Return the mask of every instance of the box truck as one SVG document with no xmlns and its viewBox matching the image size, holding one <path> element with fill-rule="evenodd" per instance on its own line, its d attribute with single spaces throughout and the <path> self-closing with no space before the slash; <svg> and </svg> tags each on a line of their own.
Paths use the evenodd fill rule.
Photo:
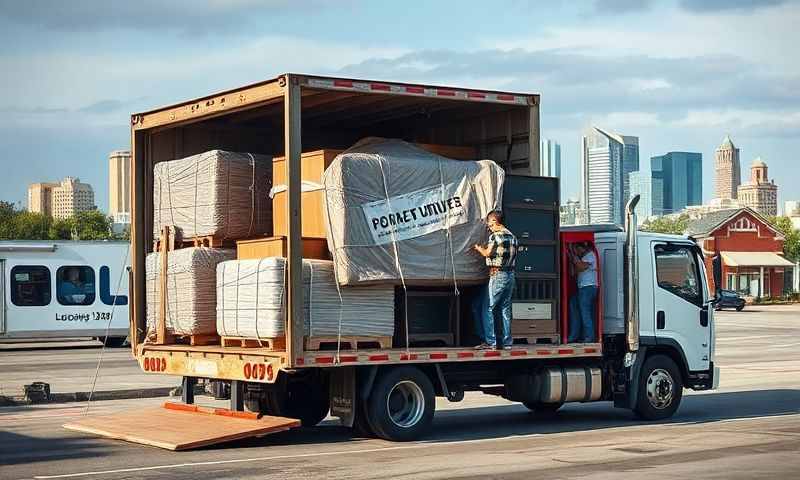
<svg viewBox="0 0 800 480">
<path fill-rule="evenodd" d="M 184 404 L 193 404 L 192 385 L 199 379 L 210 379 L 230 386 L 231 412 L 299 419 L 303 425 L 314 425 L 330 414 L 362 433 L 396 441 L 418 439 L 431 427 L 436 396 L 459 402 L 467 391 L 481 392 L 519 402 L 535 412 L 552 413 L 567 402 L 609 402 L 649 420 L 667 419 L 678 409 L 684 389 L 713 389 L 720 378 L 714 363 L 713 300 L 700 249 L 686 237 L 636 232 L 635 196 L 626 206 L 626 228 L 611 225 L 559 228 L 558 180 L 536 177 L 539 170 L 539 95 L 531 94 L 286 73 L 268 81 L 132 115 L 132 258 L 130 335 L 133 353 L 146 373 L 182 376 Z M 543 341 L 517 343 L 509 350 L 479 350 L 464 340 L 443 346 L 394 345 L 363 349 L 339 342 L 333 350 L 309 349 L 303 338 L 302 237 L 301 152 L 323 149 L 346 149 L 364 137 L 400 138 L 409 142 L 474 148 L 478 159 L 492 159 L 507 172 L 503 206 L 520 243 L 512 330 L 544 330 Z M 153 171 L 156 164 L 214 149 L 256 153 L 285 158 L 287 235 L 286 250 L 285 344 L 278 348 L 255 345 L 195 345 L 147 341 L 145 289 L 145 257 L 153 248 Z M 567 257 L 572 243 L 587 242 L 597 255 L 599 292 L 595 315 L 596 337 L 588 343 L 568 343 L 568 304 L 576 282 Z"/>
</svg>

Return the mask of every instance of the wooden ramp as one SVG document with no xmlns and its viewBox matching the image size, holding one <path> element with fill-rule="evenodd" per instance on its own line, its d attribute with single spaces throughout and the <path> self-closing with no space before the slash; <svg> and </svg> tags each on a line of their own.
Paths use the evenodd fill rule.
<svg viewBox="0 0 800 480">
<path fill-rule="evenodd" d="M 186 450 L 256 436 L 261 436 L 301 426 L 299 420 L 281 417 L 265 416 L 249 412 L 238 412 L 225 409 L 203 407 L 168 402 L 162 407 L 153 407 L 107 415 L 90 416 L 64 425 L 66 429 L 172 450 Z"/>
</svg>

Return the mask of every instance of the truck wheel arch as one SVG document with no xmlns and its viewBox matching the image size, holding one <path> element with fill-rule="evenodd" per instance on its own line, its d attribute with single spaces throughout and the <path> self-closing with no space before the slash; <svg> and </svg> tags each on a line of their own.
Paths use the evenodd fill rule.
<svg viewBox="0 0 800 480">
<path fill-rule="evenodd" d="M 684 351 L 678 342 L 671 338 L 640 337 L 640 344 L 645 346 L 643 358 L 637 360 L 638 368 L 637 373 L 648 357 L 659 354 L 668 356 L 673 360 L 678 367 L 682 377 L 683 385 L 690 385 L 688 365 Z"/>
</svg>

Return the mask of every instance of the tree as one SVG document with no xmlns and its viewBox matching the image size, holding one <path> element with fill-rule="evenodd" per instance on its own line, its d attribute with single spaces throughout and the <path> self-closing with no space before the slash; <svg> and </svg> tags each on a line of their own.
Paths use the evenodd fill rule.
<svg viewBox="0 0 800 480">
<path fill-rule="evenodd" d="M 671 234 L 683 234 L 686 230 L 688 226 L 689 218 L 688 214 L 682 214 L 676 217 L 669 217 L 665 216 L 648 219 L 641 227 L 640 230 L 649 232 Z"/>
<path fill-rule="evenodd" d="M 769 217 L 768 220 L 774 227 L 782 233 L 785 238 L 783 251 L 784 251 L 784 257 L 793 262 L 796 262 L 800 260 L 800 231 L 794 228 L 794 226 L 790 218 L 785 216 L 781 216 L 777 217 Z"/>
<path fill-rule="evenodd" d="M 91 211 L 81 212 L 75 215 L 74 219 L 75 223 L 75 231 L 79 240 L 105 240 L 111 238 L 112 234 L 112 220 L 101 212 L 97 210 L 89 210 Z"/>
<path fill-rule="evenodd" d="M 32 240 L 47 239 L 51 221 L 50 217 L 40 213 L 22 211 L 16 213 L 12 218 L 10 224 L 11 226 L 9 234 L 11 235 L 8 239 L 25 240 Z"/>
<path fill-rule="evenodd" d="M 112 219 L 95 210 L 79 213 L 72 217 L 64 219 L 54 219 L 44 214 L 19 210 L 13 203 L 0 201 L 0 239 L 13 240 L 100 240 L 126 238 L 124 233 L 118 236 L 112 233 Z"/>
</svg>

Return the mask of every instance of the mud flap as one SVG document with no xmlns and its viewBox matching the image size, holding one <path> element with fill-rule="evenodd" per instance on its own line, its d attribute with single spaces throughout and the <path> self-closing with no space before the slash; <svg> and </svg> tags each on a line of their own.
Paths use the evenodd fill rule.
<svg viewBox="0 0 800 480">
<path fill-rule="evenodd" d="M 339 418 L 343 426 L 352 427 L 355 415 L 355 401 L 356 383 L 355 368 L 349 367 L 334 369 L 330 377 L 330 415 Z"/>
<path fill-rule="evenodd" d="M 258 437 L 291 429 L 300 426 L 300 420 L 282 417 L 266 416 L 250 412 L 240 412 L 218 408 L 205 408 L 199 406 L 167 402 L 161 407 L 146 408 L 106 415 L 88 416 L 63 425 L 67 429 L 113 439 L 117 439 L 172 450 L 187 450 L 252 437 Z"/>
</svg>

